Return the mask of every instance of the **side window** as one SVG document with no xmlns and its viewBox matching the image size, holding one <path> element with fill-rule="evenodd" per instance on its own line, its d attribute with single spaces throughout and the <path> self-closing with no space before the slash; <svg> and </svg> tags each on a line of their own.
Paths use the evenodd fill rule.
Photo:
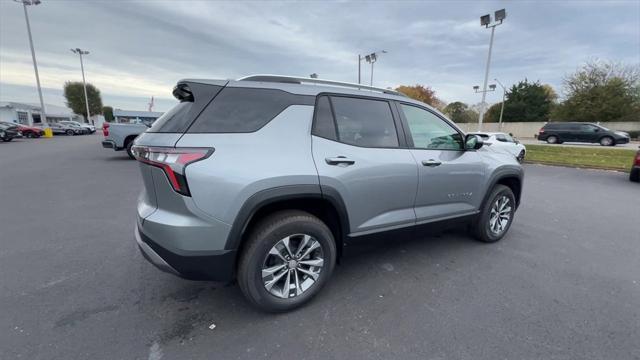
<svg viewBox="0 0 640 360">
<path fill-rule="evenodd" d="M 411 105 L 401 104 L 402 111 L 406 117 L 415 148 L 433 149 L 459 150 L 463 149 L 463 139 L 459 132 L 443 120 L 434 114 L 425 110 Z"/>
<path fill-rule="evenodd" d="M 291 94 L 284 91 L 271 89 L 243 88 L 226 87 L 218 94 L 196 119 L 189 129 L 187 133 L 232 133 L 253 132 L 258 130 L 291 105 L 299 104 L 304 105 L 312 105 L 313 97 Z"/>
<path fill-rule="evenodd" d="M 337 140 L 336 128 L 332 113 L 331 106 L 329 101 L 329 97 L 325 96 L 321 96 L 318 100 L 316 106 L 315 117 L 313 125 L 312 134 L 318 136 L 333 140 Z"/>
<path fill-rule="evenodd" d="M 337 133 L 338 141 L 348 144 L 365 147 L 399 147 L 398 137 L 389 103 L 387 101 L 342 97 L 331 97 L 337 128 Z"/>
<path fill-rule="evenodd" d="M 508 142 L 508 141 L 504 134 L 496 134 L 496 139 L 499 141 L 504 142 Z"/>
</svg>

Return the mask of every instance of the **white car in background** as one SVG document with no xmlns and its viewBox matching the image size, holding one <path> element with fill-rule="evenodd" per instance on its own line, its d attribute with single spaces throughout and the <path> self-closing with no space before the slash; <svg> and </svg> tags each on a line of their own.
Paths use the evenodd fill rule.
<svg viewBox="0 0 640 360">
<path fill-rule="evenodd" d="M 524 160 L 526 153 L 526 147 L 509 134 L 500 132 L 476 132 L 475 134 L 480 136 L 484 141 L 484 145 L 490 145 L 486 147 L 494 151 L 505 152 L 512 154 L 520 163 Z"/>
<path fill-rule="evenodd" d="M 92 134 L 96 132 L 95 126 L 87 123 L 81 123 L 77 121 L 70 121 L 64 120 L 66 121 L 62 121 L 58 122 L 60 123 L 73 126 L 78 126 L 87 130 L 88 133 Z"/>
</svg>

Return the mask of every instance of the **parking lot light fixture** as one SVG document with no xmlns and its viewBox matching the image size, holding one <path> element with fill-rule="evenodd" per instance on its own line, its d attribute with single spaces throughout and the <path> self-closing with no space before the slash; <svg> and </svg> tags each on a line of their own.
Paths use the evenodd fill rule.
<svg viewBox="0 0 640 360">
<path fill-rule="evenodd" d="M 30 47 L 33 63 L 36 80 L 38 94 L 41 107 L 41 123 L 44 129 L 47 127 L 46 109 L 44 104 L 39 75 L 35 53 L 30 25 L 27 8 L 27 6 L 38 5 L 42 2 L 39 0 L 14 0 L 14 1 L 23 5 L 24 12 L 28 35 Z M 33 125 L 33 120 L 32 118 L 28 121 L 29 125 Z"/>
<path fill-rule="evenodd" d="M 89 104 L 88 100 L 86 84 L 84 72 L 83 61 L 83 55 L 88 55 L 90 51 L 86 51 L 79 48 L 75 48 L 77 49 L 70 49 L 73 53 L 78 54 L 80 59 L 81 68 L 83 83 L 84 92 L 86 108 L 87 116 L 87 122 L 91 121 L 93 126 L 93 120 L 90 120 Z"/>
<path fill-rule="evenodd" d="M 361 84 L 361 64 L 362 60 L 364 60 L 369 63 L 371 64 L 371 71 L 370 86 L 373 86 L 372 82 L 373 80 L 373 65 L 377 60 L 378 54 L 387 53 L 387 51 L 385 50 L 380 50 L 371 53 L 367 55 L 363 56 L 359 54 L 358 57 L 358 84 Z"/>
<path fill-rule="evenodd" d="M 481 26 L 483 26 L 486 28 L 491 28 L 491 32 L 489 48 L 486 65 L 483 85 L 481 106 L 478 123 L 478 131 L 482 131 L 482 127 L 485 110 L 486 111 L 484 103 L 485 104 L 488 81 L 494 35 L 495 31 L 495 27 L 499 25 L 503 22 L 506 17 L 506 13 L 505 8 L 494 12 L 494 22 L 492 23 L 490 14 L 485 15 L 480 17 Z M 494 87 L 495 90 L 495 84 Z"/>
</svg>

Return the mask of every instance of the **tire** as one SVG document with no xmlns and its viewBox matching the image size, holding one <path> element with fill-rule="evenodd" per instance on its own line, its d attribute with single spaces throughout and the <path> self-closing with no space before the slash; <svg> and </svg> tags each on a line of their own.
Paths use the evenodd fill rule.
<svg viewBox="0 0 640 360">
<path fill-rule="evenodd" d="M 640 182 L 640 168 L 636 167 L 633 167 L 631 171 L 629 176 L 629 180 L 633 182 Z"/>
<path fill-rule="evenodd" d="M 295 210 L 288 210 L 275 213 L 265 218 L 253 227 L 242 252 L 238 267 L 238 282 L 240 289 L 252 305 L 266 312 L 282 312 L 294 309 L 310 301 L 321 289 L 331 276 L 335 265 L 337 250 L 332 232 L 320 219 L 306 212 Z M 303 260 L 289 261 L 280 254 L 296 255 L 299 250 L 303 253 L 307 252 L 311 246 L 320 246 L 308 254 Z M 302 261 L 317 263 L 320 258 L 323 263 L 319 266 L 302 265 Z M 263 276 L 265 269 L 275 270 L 269 275 Z M 285 294 L 286 278 L 289 277 L 289 289 Z M 289 253 L 283 245 L 285 239 L 290 246 Z M 303 245 L 305 234 L 308 241 Z M 280 265 L 285 267 L 275 271 Z M 295 282 L 296 275 L 300 281 Z M 270 282 L 272 287 L 266 288 Z M 308 274 L 315 273 L 315 277 Z"/>
<path fill-rule="evenodd" d="M 615 142 L 613 138 L 609 136 L 603 136 L 599 141 L 600 145 L 603 146 L 615 146 Z"/>
<path fill-rule="evenodd" d="M 516 158 L 519 163 L 522 163 L 524 161 L 525 155 L 525 150 L 521 150 L 521 151 Z"/>
<path fill-rule="evenodd" d="M 66 135 L 71 136 L 75 135 L 75 132 L 72 130 L 66 130 Z"/>
<path fill-rule="evenodd" d="M 26 138 L 35 138 L 35 134 L 32 132 L 26 132 L 28 133 L 24 134 Z"/>
<path fill-rule="evenodd" d="M 132 159 L 135 159 L 135 157 L 132 152 L 133 140 L 130 140 L 126 143 L 125 148 L 126 152 L 128 156 Z"/>
<path fill-rule="evenodd" d="M 553 135 L 552 135 L 548 137 L 547 138 L 546 140 L 548 144 L 555 144 L 559 143 L 558 138 L 557 136 Z"/>
<path fill-rule="evenodd" d="M 482 242 L 490 243 L 499 241 L 508 231 L 513 220 L 515 212 L 515 196 L 509 187 L 499 184 L 494 187 L 486 201 L 483 205 L 481 212 L 475 220 L 471 227 L 472 235 L 478 240 Z M 494 227 L 492 225 L 493 221 L 492 214 L 494 207 L 498 206 L 498 201 L 506 198 L 508 201 L 503 209 L 509 208 L 507 223 L 501 223 Z M 494 231 L 497 227 L 501 227 L 500 231 Z"/>
</svg>

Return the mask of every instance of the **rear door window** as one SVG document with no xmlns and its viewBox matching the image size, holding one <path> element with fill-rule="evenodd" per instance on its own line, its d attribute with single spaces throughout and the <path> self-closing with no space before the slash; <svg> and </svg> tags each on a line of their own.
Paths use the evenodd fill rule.
<svg viewBox="0 0 640 360">
<path fill-rule="evenodd" d="M 187 131 L 189 133 L 243 133 L 257 131 L 291 105 L 313 105 L 315 98 L 311 96 L 297 95 L 275 89 L 225 87 L 203 111 Z"/>
<path fill-rule="evenodd" d="M 335 116 L 335 120 L 337 127 L 337 137 L 339 142 L 364 147 L 399 147 L 399 141 L 390 105 L 387 101 L 379 100 L 344 97 L 331 97 L 331 102 Z"/>
</svg>

